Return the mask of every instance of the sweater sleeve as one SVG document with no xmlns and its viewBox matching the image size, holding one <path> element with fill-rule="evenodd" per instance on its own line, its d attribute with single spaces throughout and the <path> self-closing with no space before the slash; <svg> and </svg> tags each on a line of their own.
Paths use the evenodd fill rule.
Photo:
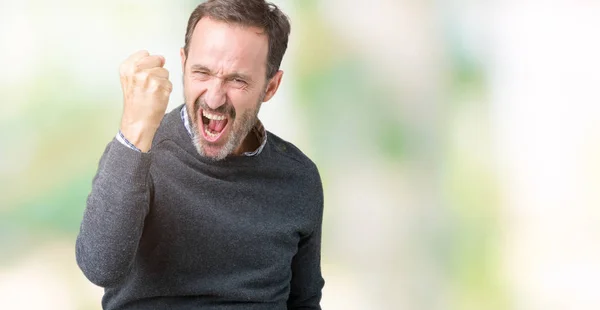
<svg viewBox="0 0 600 310">
<path fill-rule="evenodd" d="M 138 148 L 125 137 L 121 131 L 120 129 L 114 138 L 122 144 L 133 150 L 140 152 L 142 151 Z"/>
<path fill-rule="evenodd" d="M 107 146 L 100 160 L 97 173 L 92 183 L 92 189 L 87 200 L 87 204 L 76 242 L 76 258 L 78 265 L 88 279 L 93 283 L 99 286 L 104 287 L 115 285 L 130 272 L 142 233 L 145 218 L 149 209 L 150 185 L 149 171 L 151 159 L 151 154 L 138 152 L 113 139 Z"/>
<path fill-rule="evenodd" d="M 287 303 L 288 310 L 320 310 L 321 291 L 324 285 L 324 280 L 321 273 L 321 267 L 320 263 L 321 253 L 321 243 L 323 208 L 323 191 L 320 179 L 317 179 L 314 197 L 318 198 L 316 202 L 317 209 L 314 230 L 309 234 L 301 238 L 296 255 L 292 258 L 292 275 L 290 293 Z"/>
</svg>

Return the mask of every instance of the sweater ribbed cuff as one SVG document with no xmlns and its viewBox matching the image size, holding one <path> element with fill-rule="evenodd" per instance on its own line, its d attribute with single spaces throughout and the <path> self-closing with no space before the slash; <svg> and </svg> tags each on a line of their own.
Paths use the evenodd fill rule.
<svg viewBox="0 0 600 310">
<path fill-rule="evenodd" d="M 151 154 L 137 151 L 123 144 L 115 138 L 111 143 L 110 149 L 106 155 L 106 159 L 104 167 L 99 172 L 106 177 L 112 177 L 111 181 L 127 187 L 129 187 L 133 184 L 135 188 L 141 188 L 145 189 L 147 184 L 147 179 L 151 161 Z"/>
</svg>

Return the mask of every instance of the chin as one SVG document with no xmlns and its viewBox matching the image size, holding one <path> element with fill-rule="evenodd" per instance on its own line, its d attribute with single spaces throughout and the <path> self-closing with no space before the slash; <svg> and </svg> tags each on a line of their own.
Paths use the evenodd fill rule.
<svg viewBox="0 0 600 310">
<path fill-rule="evenodd" d="M 212 160 L 217 161 L 222 160 L 228 156 L 231 152 L 228 147 L 230 143 L 227 142 L 222 145 L 215 145 L 205 140 L 198 132 L 197 128 L 193 128 L 194 133 L 193 142 L 196 149 L 199 154 L 204 157 Z M 194 123 L 193 127 L 197 127 Z"/>
<path fill-rule="evenodd" d="M 201 146 L 198 150 L 199 153 L 205 157 L 211 159 L 215 161 L 223 160 L 225 158 L 229 155 L 221 149 L 217 149 L 212 147 L 203 147 Z"/>
</svg>

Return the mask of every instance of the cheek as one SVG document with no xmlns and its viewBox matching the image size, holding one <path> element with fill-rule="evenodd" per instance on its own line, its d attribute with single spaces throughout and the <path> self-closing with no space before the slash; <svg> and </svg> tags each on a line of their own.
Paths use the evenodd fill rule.
<svg viewBox="0 0 600 310">
<path fill-rule="evenodd" d="M 260 95 L 252 93 L 252 94 L 246 92 L 240 91 L 233 91 L 228 94 L 232 104 L 235 108 L 236 112 L 241 113 L 245 111 L 257 109 L 256 108 L 258 104 L 259 96 Z"/>
<path fill-rule="evenodd" d="M 199 88 L 195 87 L 188 87 L 184 90 L 185 98 L 185 102 L 191 105 L 194 105 L 197 100 L 202 96 L 202 92 Z"/>
</svg>

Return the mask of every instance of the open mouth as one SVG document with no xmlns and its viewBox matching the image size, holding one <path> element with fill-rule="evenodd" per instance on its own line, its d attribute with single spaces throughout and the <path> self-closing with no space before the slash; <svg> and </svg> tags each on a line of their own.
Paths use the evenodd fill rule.
<svg viewBox="0 0 600 310">
<path fill-rule="evenodd" d="M 202 132 L 203 136 L 207 141 L 212 142 L 216 142 L 221 136 L 224 133 L 228 123 L 228 119 L 226 115 L 209 112 L 201 109 L 200 112 L 202 119 Z"/>
</svg>

